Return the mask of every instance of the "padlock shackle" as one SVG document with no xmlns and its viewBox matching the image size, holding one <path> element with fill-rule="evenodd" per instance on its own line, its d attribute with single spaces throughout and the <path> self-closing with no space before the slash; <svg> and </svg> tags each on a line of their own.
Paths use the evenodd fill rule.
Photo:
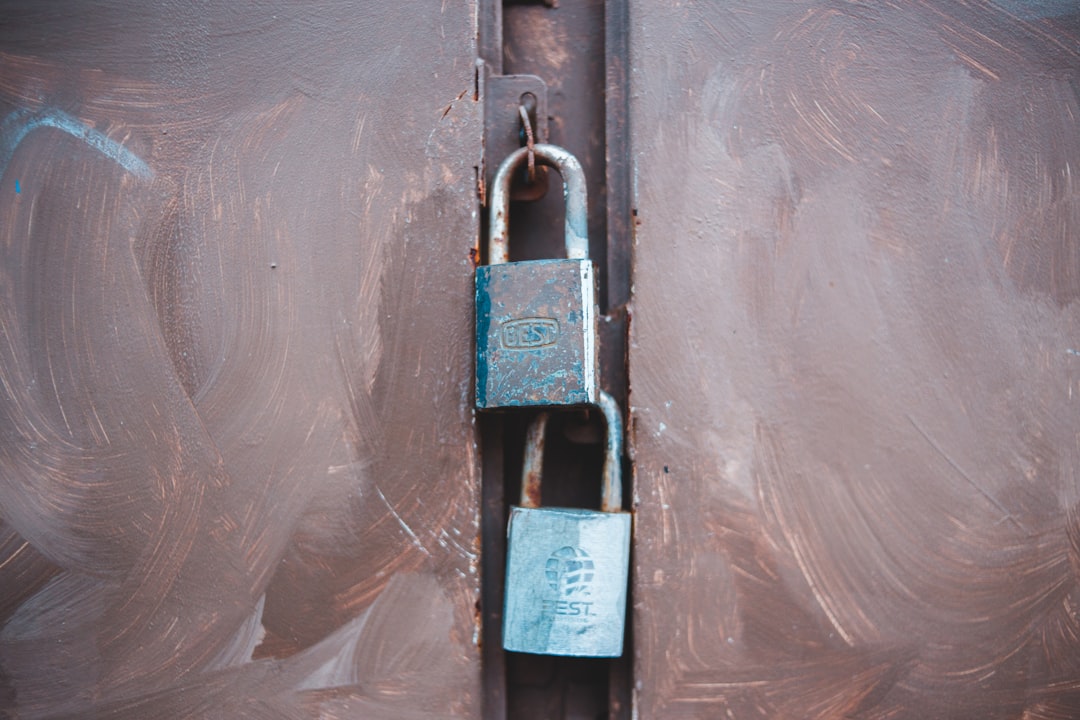
<svg viewBox="0 0 1080 720">
<path fill-rule="evenodd" d="M 584 171 L 576 157 L 562 147 L 549 144 L 537 144 L 533 146 L 534 157 L 542 164 L 556 169 L 563 179 L 565 212 L 565 246 L 567 259 L 588 259 L 587 192 Z M 488 248 L 488 263 L 493 265 L 509 262 L 508 228 L 509 222 L 509 201 L 514 172 L 527 156 L 528 148 L 522 147 L 509 155 L 500 165 L 493 181 L 490 211 L 490 234 Z"/>
<path fill-rule="evenodd" d="M 605 512 L 620 512 L 622 508 L 622 473 L 623 427 L 622 416 L 618 404 L 610 394 L 600 390 L 596 403 L 605 417 L 607 425 L 606 440 L 606 451 L 603 469 L 601 505 L 601 510 Z"/>
<path fill-rule="evenodd" d="M 601 510 L 605 512 L 618 512 L 622 510 L 622 475 L 623 423 L 620 409 L 613 397 L 604 391 L 599 391 L 597 405 L 605 418 L 606 426 L 605 458 L 602 477 Z M 546 431 L 549 413 L 545 411 L 538 414 L 528 426 L 522 473 L 520 507 L 537 508 L 541 506 L 541 481 Z"/>
<path fill-rule="evenodd" d="M 539 508 L 541 503 L 541 483 L 547 423 L 549 418 L 549 412 L 540 412 L 528 426 L 526 437 L 526 447 L 523 462 L 520 505 L 527 508 Z"/>
</svg>

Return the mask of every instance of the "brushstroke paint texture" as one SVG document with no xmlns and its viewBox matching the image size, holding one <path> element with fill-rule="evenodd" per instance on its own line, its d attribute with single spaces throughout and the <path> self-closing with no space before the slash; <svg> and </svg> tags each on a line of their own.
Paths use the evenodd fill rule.
<svg viewBox="0 0 1080 720">
<path fill-rule="evenodd" d="M 479 652 L 475 640 L 477 477 L 471 416 L 471 252 L 477 234 L 473 167 L 480 148 L 480 113 L 471 95 L 475 74 L 471 12 L 409 2 L 371 6 L 269 4 L 250 14 L 231 7 L 107 0 L 92 7 L 72 4 L 60 15 L 33 2 L 8 2 L 0 31 L 0 119 L 6 177 L 24 180 L 21 194 L 5 193 L 0 223 L 0 710 L 24 718 L 145 718 L 478 717 Z M 419 73 L 406 60 L 414 55 L 439 70 Z"/>
<path fill-rule="evenodd" d="M 37 112 L 22 109 L 10 113 L 0 124 L 0 177 L 4 173 L 17 147 L 29 133 L 36 129 L 45 127 L 57 129 L 81 140 L 89 146 L 116 162 L 129 172 L 142 179 L 149 179 L 153 177 L 153 171 L 145 162 L 122 145 L 112 140 L 107 136 L 64 112 L 54 109 L 48 109 Z M 18 192 L 18 181 L 16 181 L 16 192 Z"/>
<path fill-rule="evenodd" d="M 647 718 L 1080 718 L 1080 364 L 1068 351 L 1080 336 L 1080 193 L 1070 169 L 1080 164 L 1080 14 L 1026 21 L 985 2 L 645 2 L 634 2 L 632 117 L 637 217 L 630 378 L 637 503 L 634 594 L 638 717 Z"/>
</svg>

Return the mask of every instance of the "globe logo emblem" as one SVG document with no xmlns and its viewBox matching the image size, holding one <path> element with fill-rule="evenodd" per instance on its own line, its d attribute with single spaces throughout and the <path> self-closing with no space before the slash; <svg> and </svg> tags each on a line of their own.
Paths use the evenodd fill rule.
<svg viewBox="0 0 1080 720">
<path fill-rule="evenodd" d="M 589 596 L 589 588 L 594 576 L 594 563 L 588 554 L 582 549 L 565 545 L 551 554 L 546 563 L 545 570 L 546 579 L 551 587 L 560 597 L 577 595 L 582 596 Z"/>
</svg>

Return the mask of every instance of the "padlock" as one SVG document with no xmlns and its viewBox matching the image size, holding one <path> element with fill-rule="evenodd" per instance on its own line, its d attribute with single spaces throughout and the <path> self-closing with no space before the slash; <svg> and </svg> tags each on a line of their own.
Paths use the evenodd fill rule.
<svg viewBox="0 0 1080 720">
<path fill-rule="evenodd" d="M 533 147 L 536 160 L 558 170 L 564 181 L 566 258 L 509 263 L 508 240 L 509 198 L 514 171 L 527 155 L 527 147 L 513 152 L 500 166 L 493 182 L 487 266 L 477 267 L 475 285 L 477 354 L 476 367 L 476 405 L 478 409 L 515 407 L 596 404 L 598 384 L 595 268 L 588 258 L 586 183 L 581 165 L 571 153 L 557 146 L 539 143 Z"/>
<path fill-rule="evenodd" d="M 537 654 L 595 657 L 620 657 L 623 645 L 632 515 L 621 510 L 621 472 L 622 422 L 617 404 L 607 393 L 599 392 L 598 404 L 607 420 L 607 433 L 601 511 L 572 508 L 539 507 L 543 441 L 548 413 L 540 413 L 529 427 L 520 506 L 512 506 L 508 528 L 507 563 L 503 626 L 503 646 L 506 650 Z"/>
</svg>

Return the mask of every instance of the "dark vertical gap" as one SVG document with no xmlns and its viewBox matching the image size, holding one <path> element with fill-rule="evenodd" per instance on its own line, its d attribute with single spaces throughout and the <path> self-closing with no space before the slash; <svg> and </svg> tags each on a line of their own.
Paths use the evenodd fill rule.
<svg viewBox="0 0 1080 720">
<path fill-rule="evenodd" d="M 480 429 L 482 453 L 481 516 L 481 576 L 482 580 L 481 607 L 482 674 L 483 680 L 483 717 L 487 720 L 507 720 L 507 711 L 505 653 L 502 648 L 502 604 L 505 569 L 505 529 L 506 519 L 503 477 L 504 455 L 504 427 L 500 416 L 480 416 Z"/>
<path fill-rule="evenodd" d="M 487 64 L 490 74 L 503 74 L 503 0 L 478 0 L 477 46 L 478 56 Z"/>
<path fill-rule="evenodd" d="M 632 248 L 632 222 L 629 140 L 629 72 L 629 13 L 627 0 L 608 0 L 605 4 L 605 111 L 607 262 L 607 307 L 609 312 L 626 305 L 630 299 Z"/>
<path fill-rule="evenodd" d="M 606 307 L 613 326 L 607 336 L 603 359 L 609 366 L 606 370 L 607 389 L 623 408 L 625 428 L 629 428 L 629 380 L 627 358 L 629 320 L 627 306 L 631 296 L 634 217 L 632 208 L 629 97 L 630 34 L 629 4 L 627 0 L 606 0 L 604 13 L 605 85 L 605 142 L 607 258 Z M 608 720 L 630 720 L 632 713 L 634 673 L 633 598 L 634 579 L 631 575 L 628 589 L 626 631 L 623 656 L 613 661 L 609 667 Z M 623 475 L 624 509 L 631 509 L 634 495 L 632 465 L 626 460 Z M 634 564 L 631 556 L 631 574 Z"/>
<path fill-rule="evenodd" d="M 505 533 L 504 460 L 505 430 L 500 417 L 480 415 L 479 420 L 481 451 L 481 651 L 483 694 L 482 715 L 487 720 L 507 720 L 506 654 L 502 648 L 502 614 L 505 567 Z M 487 67 L 477 69 L 485 77 L 503 73 L 503 23 L 502 0 L 478 0 L 477 54 Z M 488 231 L 488 215 L 481 206 L 481 257 Z M 483 171 L 482 167 L 477 169 L 479 188 Z M 478 86 L 484 88 L 482 78 L 478 76 Z"/>
</svg>

